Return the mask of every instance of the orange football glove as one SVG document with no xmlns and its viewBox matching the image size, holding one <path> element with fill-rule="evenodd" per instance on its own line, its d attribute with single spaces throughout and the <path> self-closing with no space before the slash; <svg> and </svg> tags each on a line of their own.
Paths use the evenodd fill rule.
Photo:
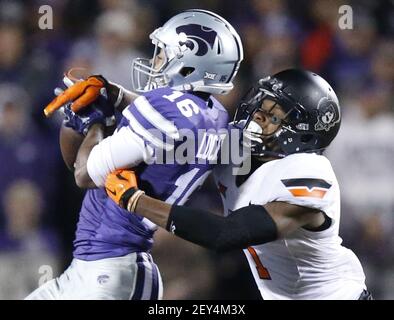
<svg viewBox="0 0 394 320">
<path fill-rule="evenodd" d="M 105 185 L 106 191 L 109 197 L 115 202 L 123 208 L 126 208 L 130 198 L 138 191 L 137 184 L 137 178 L 134 171 L 128 170 L 116 170 L 108 175 L 106 181 Z"/>
<path fill-rule="evenodd" d="M 76 113 L 83 108 L 87 106 L 93 102 L 98 98 L 100 94 L 102 89 L 106 87 L 106 81 L 101 77 L 95 76 L 91 76 L 87 79 L 82 81 L 77 82 L 51 101 L 44 110 L 45 117 L 50 117 L 53 113 L 64 105 L 68 103 L 72 102 L 71 106 L 71 110 Z"/>
</svg>

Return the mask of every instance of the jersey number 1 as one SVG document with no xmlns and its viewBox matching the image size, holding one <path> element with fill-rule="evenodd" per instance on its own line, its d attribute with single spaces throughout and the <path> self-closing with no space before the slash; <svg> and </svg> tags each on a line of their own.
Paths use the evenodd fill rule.
<svg viewBox="0 0 394 320">
<path fill-rule="evenodd" d="M 247 249 L 253 259 L 255 263 L 258 274 L 260 279 L 267 280 L 271 280 L 271 277 L 268 270 L 264 267 L 258 255 L 253 247 L 248 247 Z"/>
</svg>

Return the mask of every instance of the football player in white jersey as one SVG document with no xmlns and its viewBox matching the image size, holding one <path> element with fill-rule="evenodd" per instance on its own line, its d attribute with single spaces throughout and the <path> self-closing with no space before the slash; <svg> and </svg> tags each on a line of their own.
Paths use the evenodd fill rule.
<svg viewBox="0 0 394 320">
<path fill-rule="evenodd" d="M 373 299 L 365 285 L 365 276 L 360 262 L 354 253 L 341 245 L 342 240 L 339 236 L 340 210 L 340 193 L 337 180 L 329 161 L 322 153 L 335 137 L 340 127 L 341 117 L 338 99 L 333 89 L 323 78 L 314 73 L 305 70 L 289 69 L 258 81 L 257 85 L 250 90 L 239 106 L 232 126 L 243 129 L 243 143 L 249 144 L 252 167 L 247 175 L 233 174 L 233 165 L 223 165 L 215 171 L 216 180 L 221 193 L 225 211 L 223 217 L 197 209 L 169 205 L 146 196 L 134 184 L 119 180 L 116 175 L 110 174 L 107 179 L 107 187 L 118 190 L 118 198 L 127 193 L 129 207 L 138 213 L 178 236 L 205 247 L 219 251 L 238 249 L 243 249 L 263 299 Z"/>
</svg>

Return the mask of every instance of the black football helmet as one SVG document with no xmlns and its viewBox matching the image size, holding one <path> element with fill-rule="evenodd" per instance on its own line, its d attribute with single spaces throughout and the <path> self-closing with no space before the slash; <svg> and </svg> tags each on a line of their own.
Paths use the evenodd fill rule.
<svg viewBox="0 0 394 320">
<path fill-rule="evenodd" d="M 341 114 L 338 99 L 333 89 L 322 77 L 309 71 L 298 69 L 287 69 L 272 76 L 260 79 L 256 85 L 248 91 L 238 107 L 234 119 L 234 125 L 244 130 L 243 143 L 246 139 L 253 155 L 261 157 L 269 157 L 282 158 L 290 154 L 304 152 L 320 153 L 328 146 L 338 133 L 341 121 Z M 278 129 L 268 137 L 263 135 L 261 130 L 256 130 L 256 124 L 252 121 L 255 113 L 260 110 L 264 99 L 268 99 L 281 106 L 286 115 L 285 119 L 281 122 Z"/>
</svg>

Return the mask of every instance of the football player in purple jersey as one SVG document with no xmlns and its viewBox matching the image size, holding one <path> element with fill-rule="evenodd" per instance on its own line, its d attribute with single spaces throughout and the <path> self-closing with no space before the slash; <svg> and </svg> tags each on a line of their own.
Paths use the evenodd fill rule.
<svg viewBox="0 0 394 320">
<path fill-rule="evenodd" d="M 162 295 L 162 284 L 159 271 L 150 254 L 153 243 L 153 234 L 158 227 L 147 219 L 121 208 L 107 196 L 104 187 L 107 175 L 117 169 L 132 168 L 137 172 L 139 183 L 149 195 L 172 204 L 183 204 L 194 190 L 206 179 L 215 164 L 229 119 L 226 110 L 211 94 L 227 94 L 233 87 L 232 83 L 243 57 L 242 43 L 235 29 L 223 18 L 209 11 L 193 9 L 180 13 L 149 35 L 155 47 L 152 59 L 137 58 L 133 62 L 132 73 L 133 93 L 99 76 L 92 76 L 85 80 L 68 83 L 69 87 L 48 105 L 44 112 L 48 116 L 61 107 L 66 115 L 61 131 L 60 141 L 63 157 L 68 167 L 74 171 L 75 181 L 79 187 L 88 189 L 82 204 L 74 244 L 74 258 L 71 265 L 61 276 L 46 283 L 29 295 L 26 299 L 160 299 Z M 116 129 L 109 135 L 116 110 L 123 112 L 116 115 Z"/>
</svg>

